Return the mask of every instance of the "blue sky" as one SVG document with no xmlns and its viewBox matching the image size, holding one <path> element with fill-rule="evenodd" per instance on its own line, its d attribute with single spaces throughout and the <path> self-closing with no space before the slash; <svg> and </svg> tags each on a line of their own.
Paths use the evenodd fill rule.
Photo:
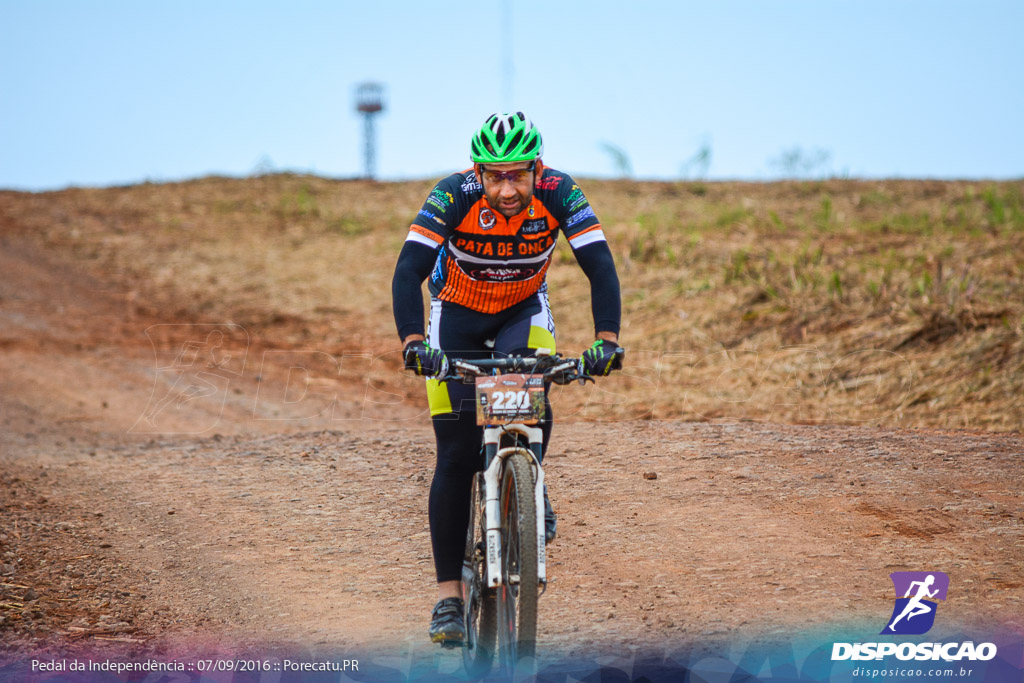
<svg viewBox="0 0 1024 683">
<path fill-rule="evenodd" d="M 680 178 L 684 164 L 705 143 L 712 150 L 707 178 L 771 179 L 782 174 L 775 160 L 792 147 L 829 154 L 813 172 L 872 177 L 1024 178 L 1024 2 L 860 1 L 666 2 L 487 0 L 471 3 L 375 2 L 159 2 L 0 0 L 0 188 L 39 189 L 182 179 L 216 173 L 244 176 L 268 159 L 274 167 L 346 178 L 362 174 L 362 123 L 354 111 L 354 87 L 367 79 L 386 84 L 387 111 L 377 119 L 379 175 L 385 179 L 437 177 L 468 165 L 468 138 L 492 110 L 514 108 L 526 111 L 545 135 L 546 163 L 579 176 L 611 176 L 617 170 L 603 143 L 624 149 L 637 178 Z M 505 82 L 503 37 L 511 37 L 512 81 Z"/>
</svg>

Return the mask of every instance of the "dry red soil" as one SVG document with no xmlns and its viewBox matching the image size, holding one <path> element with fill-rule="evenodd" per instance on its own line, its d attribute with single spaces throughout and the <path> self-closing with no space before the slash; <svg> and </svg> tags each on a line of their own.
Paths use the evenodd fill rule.
<svg viewBox="0 0 1024 683">
<path fill-rule="evenodd" d="M 286 344 L 268 336 L 248 337 L 244 330 L 146 314 L 118 288 L 13 237 L 0 246 L 0 647 L 10 657 L 31 651 L 118 648 L 129 653 L 158 653 L 201 644 L 205 647 L 294 644 L 309 648 L 426 647 L 426 625 L 434 594 L 426 507 L 434 445 L 423 407 L 358 383 L 313 384 L 317 399 L 294 395 L 297 367 Z M 1024 633 L 1024 441 L 1019 434 L 716 422 L 628 421 L 559 424 L 545 466 L 560 524 L 549 567 L 553 580 L 541 602 L 541 652 L 563 654 L 608 646 L 671 646 L 685 641 L 769 637 L 858 624 L 877 634 L 892 608 L 891 571 L 944 570 L 952 579 L 940 629 L 998 628 Z"/>
</svg>

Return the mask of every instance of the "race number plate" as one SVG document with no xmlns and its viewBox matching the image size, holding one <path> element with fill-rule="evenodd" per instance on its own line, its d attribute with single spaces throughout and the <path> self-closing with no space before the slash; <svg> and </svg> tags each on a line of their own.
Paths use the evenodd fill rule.
<svg viewBox="0 0 1024 683">
<path fill-rule="evenodd" d="M 514 423 L 537 424 L 544 416 L 544 385 L 542 377 L 519 374 L 506 374 L 497 376 L 477 377 L 476 384 L 477 421 L 479 425 L 489 425 Z"/>
</svg>

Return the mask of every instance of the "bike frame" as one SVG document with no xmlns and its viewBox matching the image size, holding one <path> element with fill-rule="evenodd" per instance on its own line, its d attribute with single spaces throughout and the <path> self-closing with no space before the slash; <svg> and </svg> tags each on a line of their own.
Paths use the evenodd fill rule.
<svg viewBox="0 0 1024 683">
<path fill-rule="evenodd" d="M 537 545 L 538 551 L 538 580 L 541 586 L 546 586 L 546 560 L 543 493 L 544 473 L 540 463 L 543 445 L 543 433 L 541 428 L 518 423 L 504 425 L 484 427 L 485 460 L 484 480 L 485 490 L 486 552 L 487 575 L 485 585 L 489 587 L 499 587 L 503 582 L 501 549 L 500 482 L 505 460 L 511 455 L 521 452 L 528 455 L 535 475 L 535 492 Z M 521 434 L 529 443 L 529 449 L 518 447 L 499 448 L 501 439 L 504 434 Z"/>
<path fill-rule="evenodd" d="M 521 654 L 526 662 L 534 656 L 536 644 L 537 599 L 546 589 L 546 555 L 543 457 L 543 431 L 540 426 L 516 422 L 502 424 L 503 415 L 497 415 L 481 400 L 476 409 L 484 413 L 483 430 L 484 469 L 474 477 L 474 488 L 478 493 L 470 511 L 473 526 L 468 528 L 461 589 L 465 600 L 466 622 L 470 627 L 463 657 L 467 672 L 474 676 L 483 676 L 490 670 L 494 654 L 498 654 L 503 666 L 514 672 Z M 468 384 L 480 377 L 498 377 L 501 373 L 539 375 L 547 382 L 562 384 L 578 381 L 581 385 L 594 379 L 584 372 L 579 361 L 564 358 L 548 349 L 536 349 L 536 357 L 470 360 L 453 358 L 441 381 L 456 381 Z M 533 550 L 522 535 L 517 553 L 527 544 L 525 557 L 521 558 L 520 575 L 503 576 L 501 489 L 508 468 L 516 474 L 517 508 L 522 513 L 528 506 L 529 494 L 520 478 L 532 475 L 536 542 L 536 587 L 521 584 L 523 575 L 533 576 L 534 566 Z M 512 617 L 508 615 L 509 596 L 502 591 L 503 586 L 518 586 Z M 527 420 L 535 411 L 511 411 L 508 420 Z M 502 439 L 510 435 L 515 445 L 502 448 Z M 487 650 L 492 642 L 497 644 L 497 651 Z M 520 627 L 527 636 L 520 642 Z M 481 529 L 484 538 L 480 542 L 477 529 Z M 525 468 L 518 461 L 520 454 L 524 459 Z M 507 622 L 499 626 L 499 616 Z M 621 358 L 623 351 L 619 348 L 616 355 Z"/>
</svg>

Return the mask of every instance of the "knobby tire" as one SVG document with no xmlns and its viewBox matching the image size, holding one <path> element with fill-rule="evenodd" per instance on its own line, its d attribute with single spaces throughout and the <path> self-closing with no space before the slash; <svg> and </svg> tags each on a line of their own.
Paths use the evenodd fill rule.
<svg viewBox="0 0 1024 683">
<path fill-rule="evenodd" d="M 475 548 L 481 543 L 486 556 L 486 534 L 478 508 L 482 497 L 481 486 L 482 482 L 481 475 L 477 474 L 473 479 L 463 570 L 463 595 L 465 602 L 465 620 L 468 640 L 463 648 L 463 661 L 467 674 L 474 678 L 481 678 L 490 671 L 496 646 L 497 626 L 497 605 L 495 599 L 495 591 L 485 586 L 486 559 L 475 559 Z"/>
<path fill-rule="evenodd" d="M 502 560 L 506 582 L 498 589 L 497 600 L 499 648 L 502 666 L 509 673 L 515 672 L 517 665 L 524 660 L 534 659 L 536 651 L 537 621 L 539 589 L 538 582 L 538 554 L 537 539 L 538 521 L 536 517 L 534 472 L 528 455 L 516 452 L 507 459 L 501 484 L 502 544 Z M 519 574 L 518 586 L 509 585 L 508 578 L 513 574 Z"/>
</svg>

